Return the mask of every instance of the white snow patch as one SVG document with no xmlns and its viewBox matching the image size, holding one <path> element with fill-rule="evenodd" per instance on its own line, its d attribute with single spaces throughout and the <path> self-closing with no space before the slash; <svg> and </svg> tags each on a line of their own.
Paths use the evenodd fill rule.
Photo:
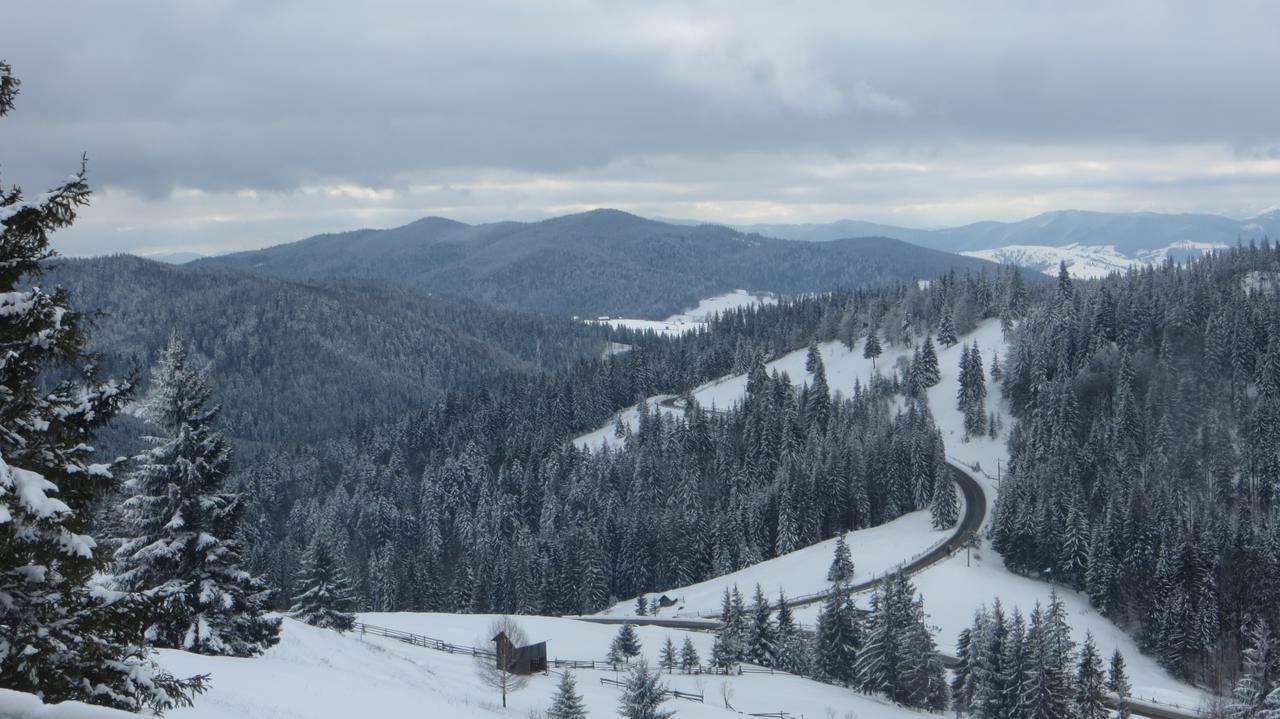
<svg viewBox="0 0 1280 719">
<path fill-rule="evenodd" d="M 1084 279 L 1102 278 L 1112 273 L 1162 263 L 1166 258 L 1183 259 L 1195 253 L 1204 253 L 1227 248 L 1225 244 L 1209 242 L 1179 241 L 1163 247 L 1139 251 L 1135 256 L 1129 256 L 1117 250 L 1114 245 L 1087 245 L 1075 243 L 1061 246 L 1039 245 L 1015 245 L 979 250 L 963 251 L 959 254 L 1006 264 L 1012 264 L 1037 270 L 1049 275 L 1056 275 L 1060 263 L 1065 262 L 1072 276 Z"/>
<path fill-rule="evenodd" d="M 658 334 L 676 336 L 703 329 L 717 314 L 740 307 L 773 304 L 777 302 L 777 298 L 771 293 L 750 292 L 740 289 L 701 300 L 694 308 L 673 315 L 663 320 L 652 320 L 600 317 L 593 321 L 617 328 L 626 328 L 643 331 L 650 330 Z"/>
</svg>

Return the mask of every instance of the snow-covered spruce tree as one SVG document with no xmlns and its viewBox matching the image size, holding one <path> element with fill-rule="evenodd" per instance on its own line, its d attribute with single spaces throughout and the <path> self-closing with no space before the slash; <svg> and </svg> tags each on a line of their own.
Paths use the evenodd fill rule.
<svg viewBox="0 0 1280 719">
<path fill-rule="evenodd" d="M 121 523 L 128 535 L 115 554 L 116 583 L 125 591 L 146 593 L 161 602 L 164 611 L 148 628 L 148 637 L 157 645 L 205 654 L 248 656 L 259 654 L 277 642 L 281 620 L 265 616 L 270 595 L 261 581 L 244 570 L 236 537 L 242 506 L 239 495 L 221 491 L 231 464 L 230 450 L 223 436 L 211 427 L 218 408 L 209 406 L 210 392 L 204 374 L 190 366 L 182 343 L 174 336 L 152 371 L 151 389 L 140 405 L 139 414 L 156 426 L 160 435 L 146 438 L 155 446 L 135 459 L 136 467 L 125 487 L 135 494 L 122 504 Z"/>
<path fill-rule="evenodd" d="M 930 505 L 932 524 L 935 529 L 946 529 L 954 526 L 959 518 L 959 509 L 956 484 L 944 476 L 937 479 L 934 484 L 933 498 Z"/>
<path fill-rule="evenodd" d="M 350 630 L 354 624 L 354 604 L 350 582 L 327 541 L 317 536 L 304 558 L 298 579 L 299 591 L 289 612 L 290 616 L 313 626 L 335 629 L 340 632 Z"/>
<path fill-rule="evenodd" d="M 620 702 L 619 715 L 625 719 L 670 719 L 676 712 L 662 710 L 661 706 L 665 700 L 664 690 L 660 684 L 658 673 L 649 671 L 646 660 L 641 659 L 630 671 Z"/>
<path fill-rule="evenodd" d="M 944 309 L 936 335 L 939 343 L 947 347 L 952 346 L 958 342 L 953 321 L 951 308 L 949 306 Z"/>
<path fill-rule="evenodd" d="M 616 665 L 628 663 L 632 657 L 638 656 L 641 651 L 640 642 L 634 624 L 624 624 L 619 630 L 612 641 L 607 657 L 608 662 Z"/>
<path fill-rule="evenodd" d="M 819 678 L 836 684 L 847 685 L 853 681 L 854 662 L 863 642 L 857 616 L 845 590 L 845 586 L 841 584 L 834 588 L 825 601 L 818 616 L 814 649 L 815 670 Z"/>
<path fill-rule="evenodd" d="M 673 641 L 668 635 L 660 651 L 659 667 L 671 674 L 678 663 L 677 651 Z"/>
<path fill-rule="evenodd" d="M 879 329 L 872 327 L 867 336 L 864 344 L 863 357 L 872 360 L 874 366 L 875 361 L 882 353 L 882 347 L 877 335 Z"/>
<path fill-rule="evenodd" d="M 752 615 L 747 636 L 747 651 L 749 660 L 755 664 L 766 667 L 775 667 L 778 663 L 778 643 L 776 626 L 771 618 L 772 609 L 761 587 L 757 583 L 752 608 Z"/>
<path fill-rule="evenodd" d="M 690 638 L 686 636 L 682 644 L 679 657 L 681 671 L 687 674 L 697 671 L 700 666 L 700 657 L 695 647 Z"/>
<path fill-rule="evenodd" d="M 1075 705 L 1078 716 L 1082 719 L 1107 719 L 1109 713 L 1104 704 L 1106 687 L 1101 657 L 1099 655 L 1091 633 L 1087 633 L 1085 642 L 1082 647 L 1075 679 L 1076 687 Z"/>
<path fill-rule="evenodd" d="M 587 715 L 583 700 L 576 690 L 576 683 L 571 673 L 566 669 L 558 684 L 551 707 L 546 711 L 546 719 L 586 719 Z"/>
<path fill-rule="evenodd" d="M 936 386 L 941 380 L 939 363 L 931 337 L 926 336 L 919 353 L 919 363 L 917 380 L 922 387 L 926 388 Z"/>
<path fill-rule="evenodd" d="M 1128 697 L 1132 691 L 1127 675 L 1124 656 L 1117 648 L 1112 655 L 1109 666 L 1106 684 L 1106 690 L 1121 697 Z"/>
<path fill-rule="evenodd" d="M 1251 626 L 1247 637 L 1248 645 L 1244 652 L 1244 670 L 1232 693 L 1230 703 L 1227 708 L 1227 716 L 1231 719 L 1255 719 L 1261 712 L 1270 694 L 1280 689 L 1280 649 L 1273 637 L 1269 628 L 1264 620 L 1258 618 Z"/>
<path fill-rule="evenodd" d="M 91 534 L 95 504 L 114 483 L 108 465 L 92 464 L 94 431 L 118 412 L 130 385 L 98 379 L 85 352 L 80 315 L 72 311 L 65 290 L 48 291 L 26 283 L 40 275 L 43 263 L 55 255 L 49 247 L 49 234 L 71 224 L 90 195 L 83 168 L 63 184 L 29 201 L 18 188 L 0 191 L 0 357 L 0 508 L 0 687 L 35 694 L 47 702 L 80 701 L 134 711 L 149 708 L 158 711 L 190 704 L 193 695 L 203 690 L 204 677 L 181 681 L 160 671 L 149 658 L 143 632 L 153 608 L 143 597 L 124 595 L 89 584 L 103 559 Z M 0 117 L 12 110 L 19 83 L 7 63 L 0 62 Z M 52 384 L 47 378 L 54 372 L 75 377 Z"/>
<path fill-rule="evenodd" d="M 836 583 L 846 583 L 852 581 L 854 574 L 854 563 L 849 549 L 845 540 L 845 536 L 842 532 L 837 539 L 832 561 L 827 574 L 827 580 Z"/>
</svg>

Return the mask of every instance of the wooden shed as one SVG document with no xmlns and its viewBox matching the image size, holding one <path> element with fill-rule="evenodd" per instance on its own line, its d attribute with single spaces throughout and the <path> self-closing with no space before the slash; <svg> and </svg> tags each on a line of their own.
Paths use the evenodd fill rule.
<svg viewBox="0 0 1280 719">
<path fill-rule="evenodd" d="M 496 668 L 518 675 L 528 675 L 547 671 L 547 650 L 545 641 L 520 647 L 514 646 L 505 633 L 500 633 L 491 640 L 495 643 L 495 664 Z"/>
</svg>

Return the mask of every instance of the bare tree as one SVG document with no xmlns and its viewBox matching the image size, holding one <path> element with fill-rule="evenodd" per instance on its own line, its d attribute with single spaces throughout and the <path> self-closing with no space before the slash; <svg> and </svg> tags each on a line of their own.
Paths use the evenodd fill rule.
<svg viewBox="0 0 1280 719">
<path fill-rule="evenodd" d="M 528 643 L 526 633 L 512 617 L 503 615 L 497 618 L 491 623 L 488 632 L 488 643 L 494 646 L 495 656 L 477 656 L 477 673 L 485 684 L 501 692 L 502 706 L 507 707 L 507 694 L 524 688 L 529 680 L 529 675 L 517 673 L 519 657 L 518 649 Z"/>
</svg>

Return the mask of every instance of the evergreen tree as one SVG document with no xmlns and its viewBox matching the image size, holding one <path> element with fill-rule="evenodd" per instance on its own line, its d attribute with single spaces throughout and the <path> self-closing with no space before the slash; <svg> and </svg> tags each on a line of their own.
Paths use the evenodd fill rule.
<svg viewBox="0 0 1280 719">
<path fill-rule="evenodd" d="M 776 628 L 771 618 L 772 609 L 759 584 L 756 585 L 751 622 L 748 631 L 747 642 L 748 657 L 752 663 L 766 667 L 777 667 L 778 653 L 778 644 Z"/>
<path fill-rule="evenodd" d="M 670 675 L 674 670 L 678 662 L 676 648 L 670 636 L 668 636 L 665 641 L 660 653 L 660 660 L 659 665 L 661 669 L 666 669 Z"/>
<path fill-rule="evenodd" d="M 1075 709 L 1080 719 L 1107 719 L 1109 714 L 1104 703 L 1106 687 L 1101 657 L 1099 655 L 1091 633 L 1087 633 L 1085 642 L 1081 651 L 1075 679 L 1076 690 Z"/>
<path fill-rule="evenodd" d="M 546 719 L 587 719 L 587 714 L 583 699 L 576 691 L 576 683 L 571 673 L 566 670 L 558 683 L 556 692 L 553 696 L 552 706 L 546 711 Z"/>
<path fill-rule="evenodd" d="M 1113 653 L 1110 661 L 1106 685 L 1108 691 L 1120 697 L 1130 697 L 1131 687 L 1126 673 L 1124 656 L 1117 648 Z"/>
<path fill-rule="evenodd" d="M 230 450 L 222 435 L 211 427 L 218 408 L 208 406 L 210 390 L 203 374 L 189 366 L 184 348 L 175 335 L 153 370 L 150 390 L 138 413 L 158 428 L 160 436 L 148 438 L 154 447 L 136 459 L 137 467 L 124 486 L 135 494 L 122 504 L 122 523 L 129 536 L 116 551 L 116 583 L 127 592 L 144 592 L 160 600 L 164 614 L 148 627 L 148 636 L 158 645 L 197 653 L 242 656 L 257 655 L 277 642 L 281 620 L 265 617 L 270 594 L 261 581 L 243 570 L 237 536 L 242 508 L 240 496 L 221 491 L 230 467 Z"/>
<path fill-rule="evenodd" d="M 682 672 L 687 674 L 696 671 L 700 666 L 700 658 L 693 643 L 690 638 L 686 636 L 682 644 L 680 652 L 680 665 Z"/>
<path fill-rule="evenodd" d="M 607 657 L 608 662 L 616 665 L 628 663 L 632 657 L 638 656 L 641 652 L 641 647 L 635 625 L 624 623 L 612 641 Z"/>
<path fill-rule="evenodd" d="M 659 675 L 655 672 L 650 672 L 644 659 L 641 659 L 630 671 L 620 704 L 619 714 L 625 719 L 670 719 L 676 712 L 662 710 L 661 706 L 665 700 L 665 692 L 659 683 Z"/>
<path fill-rule="evenodd" d="M 317 537 L 304 559 L 298 582 L 301 590 L 294 598 L 294 603 L 288 613 L 293 617 L 316 627 L 336 629 L 340 632 L 351 630 L 355 620 L 353 613 L 354 605 L 350 583 L 328 543 L 322 538 Z"/>
<path fill-rule="evenodd" d="M 937 385 L 941 379 L 939 363 L 931 337 L 926 336 L 919 354 L 920 362 L 918 370 L 919 376 L 919 383 L 924 387 L 932 387 Z"/>
<path fill-rule="evenodd" d="M 193 694 L 203 691 L 204 677 L 181 681 L 161 671 L 150 659 L 143 628 L 154 619 L 154 608 L 145 596 L 112 597 L 89 584 L 104 562 L 92 534 L 95 507 L 114 484 L 109 466 L 94 463 L 93 439 L 98 429 L 118 412 L 129 393 L 129 384 L 99 380 L 85 354 L 80 315 L 70 309 L 68 292 L 21 285 L 23 278 L 38 278 L 50 257 L 49 234 L 73 224 L 78 208 L 87 204 L 90 193 L 83 168 L 63 184 L 29 201 L 17 187 L 0 191 L 0 357 L 0 509 L 0 687 L 37 694 L 48 703 L 75 700 L 135 711 L 148 707 L 157 711 L 190 704 Z M 19 83 L 7 63 L 0 62 L 0 118 L 12 110 Z"/>
<path fill-rule="evenodd" d="M 819 677 L 830 682 L 846 685 L 851 684 L 854 678 L 854 663 L 863 642 L 856 613 L 848 598 L 846 585 L 840 583 L 828 594 L 818 616 L 814 649 L 815 668 Z"/>
<path fill-rule="evenodd" d="M 947 347 L 955 345 L 958 341 L 952 318 L 952 311 L 949 305 L 943 311 L 939 326 L 937 333 L 937 338 L 939 343 Z"/>
<path fill-rule="evenodd" d="M 1230 719 L 1255 719 L 1263 710 L 1269 696 L 1280 688 L 1280 651 L 1265 620 L 1257 618 L 1251 626 L 1248 637 L 1248 645 L 1244 653 L 1244 670 L 1233 691 L 1226 713 Z"/>
<path fill-rule="evenodd" d="M 882 353 L 882 347 L 877 335 L 879 330 L 873 326 L 865 340 L 863 352 L 863 358 L 872 360 L 874 366 L 875 361 Z"/>
<path fill-rule="evenodd" d="M 954 483 L 947 478 L 940 477 L 934 483 L 933 499 L 930 506 L 932 525 L 935 529 L 947 529 L 955 526 L 959 518 L 959 507 L 957 495 L 957 489 Z"/>
<path fill-rule="evenodd" d="M 854 563 L 849 549 L 845 540 L 845 534 L 841 533 L 837 538 L 832 561 L 827 574 L 827 581 L 839 584 L 851 582 L 855 572 Z"/>
<path fill-rule="evenodd" d="M 635 609 L 635 614 L 638 616 L 644 616 L 648 614 L 648 604 L 645 595 L 639 595 L 636 600 Z"/>
</svg>

